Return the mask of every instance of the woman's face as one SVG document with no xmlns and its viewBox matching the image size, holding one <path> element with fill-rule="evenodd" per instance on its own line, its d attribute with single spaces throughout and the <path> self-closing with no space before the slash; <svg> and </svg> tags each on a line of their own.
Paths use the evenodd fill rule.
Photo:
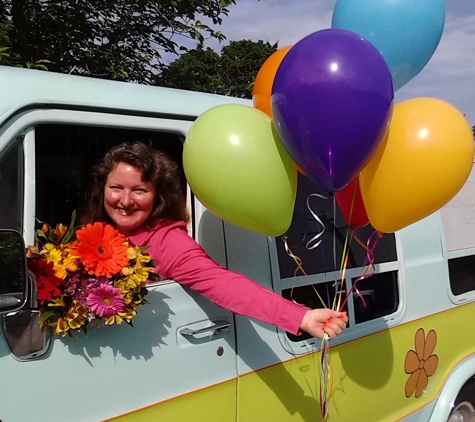
<svg viewBox="0 0 475 422">
<path fill-rule="evenodd" d="M 153 185 L 142 180 L 142 171 L 139 169 L 127 163 L 119 162 L 108 175 L 104 189 L 104 206 L 107 213 L 115 224 L 117 229 L 126 236 L 128 236 L 145 222 L 152 212 L 156 194 Z"/>
</svg>

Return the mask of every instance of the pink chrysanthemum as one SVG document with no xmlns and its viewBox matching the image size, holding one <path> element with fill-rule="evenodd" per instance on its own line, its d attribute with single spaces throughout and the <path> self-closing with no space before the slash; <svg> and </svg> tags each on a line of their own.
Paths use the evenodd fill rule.
<svg viewBox="0 0 475 422">
<path fill-rule="evenodd" d="M 116 315 L 124 310 L 125 306 L 125 302 L 119 289 L 107 284 L 103 284 L 89 292 L 86 302 L 91 311 L 99 317 L 105 316 L 107 317 Z"/>
</svg>

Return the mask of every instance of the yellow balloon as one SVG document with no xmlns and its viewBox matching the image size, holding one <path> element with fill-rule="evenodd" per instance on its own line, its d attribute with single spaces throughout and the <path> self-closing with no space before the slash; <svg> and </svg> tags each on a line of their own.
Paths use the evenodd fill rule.
<svg viewBox="0 0 475 422">
<path fill-rule="evenodd" d="M 416 98 L 401 103 L 396 106 L 386 138 L 369 163 L 362 171 L 359 177 L 362 196 L 369 220 L 376 230 L 387 233 L 393 232 L 409 225 L 431 214 L 446 204 L 461 188 L 469 176 L 474 160 L 474 141 L 471 128 L 464 116 L 452 105 L 441 100 L 430 98 Z"/>
</svg>

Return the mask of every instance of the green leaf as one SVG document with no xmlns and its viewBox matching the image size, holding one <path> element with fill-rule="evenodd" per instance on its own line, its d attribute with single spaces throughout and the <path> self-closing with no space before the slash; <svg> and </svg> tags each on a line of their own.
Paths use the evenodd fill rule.
<svg viewBox="0 0 475 422">
<path fill-rule="evenodd" d="M 75 226 L 76 214 L 76 210 L 73 210 L 71 217 L 71 222 L 69 227 L 64 237 L 62 238 L 61 243 L 63 244 L 68 243 L 71 239 L 75 232 Z"/>
<path fill-rule="evenodd" d="M 146 252 L 151 246 L 147 245 L 139 247 L 139 249 L 142 254 Z"/>
<path fill-rule="evenodd" d="M 3 52 L 11 48 L 12 47 L 0 47 L 0 52 Z"/>
<path fill-rule="evenodd" d="M 40 317 L 40 322 L 44 322 L 45 321 L 52 316 L 56 315 L 55 314 L 55 312 L 51 311 L 45 311 L 47 312 L 43 312 Z"/>
<path fill-rule="evenodd" d="M 49 241 L 53 243 L 56 243 L 56 236 L 52 229 L 50 228 L 48 231 L 47 236 Z"/>
<path fill-rule="evenodd" d="M 47 241 L 48 239 L 45 234 L 42 230 L 37 230 L 35 234 L 36 237 L 41 237 L 46 239 Z"/>
</svg>

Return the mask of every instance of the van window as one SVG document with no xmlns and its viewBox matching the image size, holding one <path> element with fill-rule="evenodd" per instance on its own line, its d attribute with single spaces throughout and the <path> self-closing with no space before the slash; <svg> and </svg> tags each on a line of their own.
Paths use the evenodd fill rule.
<svg viewBox="0 0 475 422">
<path fill-rule="evenodd" d="M 186 197 L 186 183 L 182 163 L 183 137 L 174 133 L 105 127 L 74 125 L 45 125 L 35 127 L 36 151 L 36 218 L 53 225 L 58 223 L 69 224 L 72 212 L 76 209 L 80 213 L 86 202 L 87 191 L 90 186 L 93 167 L 112 146 L 125 142 L 141 141 L 151 145 L 164 152 L 177 163 L 182 173 L 183 187 L 183 193 Z"/>
<path fill-rule="evenodd" d="M 339 270 L 346 236 L 347 224 L 336 204 L 336 220 L 334 214 L 334 195 L 317 188 L 309 179 L 299 173 L 297 196 L 292 223 L 286 234 L 289 247 L 293 253 L 302 259 L 305 271 L 308 275 L 325 273 Z M 394 234 L 384 234 L 375 248 L 374 258 L 375 264 L 397 261 L 396 247 Z M 280 275 L 281 279 L 293 277 L 295 269 L 295 262 L 286 252 L 282 241 L 278 238 L 276 242 L 279 264 Z M 312 209 L 325 225 L 325 232 L 321 238 L 323 242 L 316 248 L 309 251 L 306 247 L 307 242 L 321 230 L 321 226 L 314 220 L 307 207 L 307 199 L 309 195 L 314 193 L 326 197 L 326 199 L 311 197 L 310 202 Z M 354 268 L 365 265 L 366 251 L 354 240 L 351 245 L 349 259 L 347 268 Z M 366 244 L 369 237 L 374 233 L 374 229 L 369 225 L 365 227 L 357 229 L 356 234 L 360 240 Z M 336 263 L 334 257 L 334 241 L 336 249 Z"/>
<path fill-rule="evenodd" d="M 24 168 L 23 135 L 16 138 L 13 142 L 0 156 L 0 228 L 14 229 L 22 233 L 23 221 L 23 205 L 24 193 L 23 180 Z"/>
<path fill-rule="evenodd" d="M 335 274 L 339 274 L 342 256 L 344 251 L 348 226 L 340 211 L 333 194 L 323 191 L 315 186 L 307 177 L 299 173 L 297 196 L 292 223 L 286 235 L 288 245 L 293 254 L 300 258 L 308 278 L 299 273 L 299 287 L 292 289 L 287 288 L 293 279 L 296 268 L 295 262 L 287 253 L 282 239 L 276 239 L 277 254 L 279 265 L 280 279 L 285 280 L 281 295 L 311 308 L 319 308 L 323 306 L 316 292 L 325 300 L 326 306 L 330 307 L 335 293 Z M 361 323 L 389 315 L 397 311 L 399 304 L 398 271 L 393 267 L 386 270 L 378 269 L 377 273 L 365 279 L 358 281 L 357 287 L 365 302 L 353 289 L 348 300 L 352 305 L 354 312 L 354 319 L 350 319 L 349 325 Z M 345 298 L 351 286 L 363 272 L 367 264 L 367 250 L 354 240 L 350 244 L 349 254 L 347 278 L 342 285 L 342 294 Z M 374 264 L 393 263 L 397 261 L 396 243 L 394 234 L 384 234 L 374 249 Z M 308 241 L 323 229 L 312 215 L 307 206 L 307 197 L 315 193 L 323 197 L 310 197 L 310 205 L 312 210 L 324 224 L 325 228 L 319 246 L 311 249 L 312 244 L 307 246 Z M 371 236 L 375 236 L 375 230 L 370 226 L 356 229 L 357 238 L 365 244 Z M 297 337 L 287 333 L 288 338 L 292 341 L 300 341 L 310 337 L 305 334 Z M 319 282 L 315 284 L 316 276 Z M 302 285 L 302 279 L 306 285 Z"/>
<path fill-rule="evenodd" d="M 287 289 L 282 291 L 282 296 L 287 299 L 292 300 L 298 303 L 313 309 L 323 308 L 322 299 L 325 304 L 325 306 L 331 308 L 333 299 L 335 298 L 335 292 L 337 292 L 338 297 L 342 304 L 345 303 L 343 310 L 347 312 L 348 308 L 346 298 L 346 290 L 340 288 L 341 284 L 341 280 L 298 287 L 293 289 Z M 291 341 L 301 341 L 311 338 L 310 334 L 304 333 L 298 336 L 288 333 L 286 334 Z"/>
<path fill-rule="evenodd" d="M 475 255 L 468 256 L 450 259 L 448 261 L 450 287 L 453 295 L 457 296 L 475 290 Z"/>
<path fill-rule="evenodd" d="M 392 314 L 398 309 L 399 302 L 398 283 L 398 271 L 385 272 L 377 273 L 365 279 L 358 281 L 356 286 L 359 292 L 353 291 L 354 310 L 356 323 L 360 323 Z M 352 280 L 353 284 L 357 279 L 356 278 Z"/>
</svg>

